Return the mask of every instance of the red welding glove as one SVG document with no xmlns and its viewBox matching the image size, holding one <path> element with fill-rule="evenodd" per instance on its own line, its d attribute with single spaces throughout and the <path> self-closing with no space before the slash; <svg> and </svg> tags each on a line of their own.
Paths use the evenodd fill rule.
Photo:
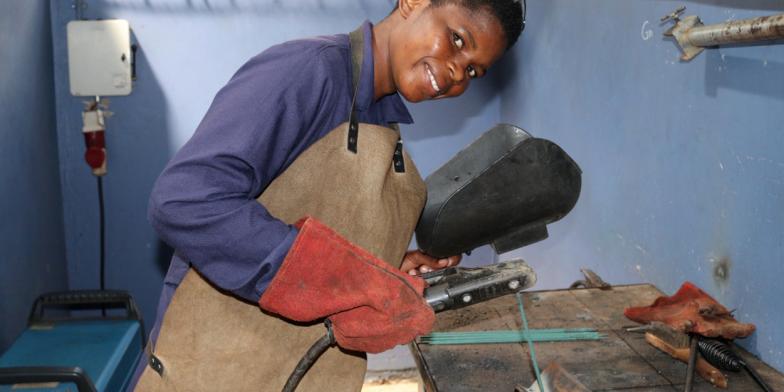
<svg viewBox="0 0 784 392">
<path fill-rule="evenodd" d="M 406 275 L 377 258 L 365 250 L 353 244 L 314 218 L 308 217 L 296 223 L 299 233 L 276 275 L 258 302 L 263 309 L 295 321 L 307 322 L 327 317 L 332 321 L 334 334 L 338 345 L 346 349 L 376 353 L 387 350 L 399 344 L 408 343 L 418 336 L 430 332 L 436 316 L 422 296 L 425 284 L 423 279 Z"/>
</svg>

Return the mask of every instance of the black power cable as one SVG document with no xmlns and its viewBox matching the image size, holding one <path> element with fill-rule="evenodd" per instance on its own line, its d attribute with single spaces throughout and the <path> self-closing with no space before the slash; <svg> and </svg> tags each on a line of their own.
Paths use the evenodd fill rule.
<svg viewBox="0 0 784 392">
<path fill-rule="evenodd" d="M 335 344 L 335 340 L 331 325 L 331 321 L 328 319 L 324 321 L 327 328 L 327 333 L 315 342 L 307 352 L 301 359 L 294 370 L 289 377 L 282 391 L 283 392 L 293 392 L 309 369 L 322 354 L 331 346 Z"/>
<path fill-rule="evenodd" d="M 97 176 L 98 199 L 99 205 L 99 252 L 100 278 L 100 290 L 105 290 L 105 223 L 104 202 L 103 187 L 102 176 Z M 106 317 L 106 308 L 102 306 L 102 316 Z"/>
<path fill-rule="evenodd" d="M 100 237 L 99 241 L 100 277 L 100 290 L 105 290 L 105 223 L 104 206 L 103 185 L 101 176 L 97 176 L 99 209 L 99 227 Z"/>
</svg>

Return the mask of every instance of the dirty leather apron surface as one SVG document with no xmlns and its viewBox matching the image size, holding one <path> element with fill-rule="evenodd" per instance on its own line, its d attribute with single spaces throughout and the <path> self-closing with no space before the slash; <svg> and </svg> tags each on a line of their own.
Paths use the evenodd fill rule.
<svg viewBox="0 0 784 392">
<path fill-rule="evenodd" d="M 394 266 L 399 267 L 424 204 L 426 193 L 425 186 L 410 157 L 402 150 L 398 131 L 377 125 L 358 123 L 358 130 L 349 130 L 356 117 L 352 107 L 351 121 L 340 125 L 305 151 L 278 177 L 274 180 L 258 199 L 275 217 L 290 224 L 307 215 L 317 218 L 346 238 Z M 280 391 L 297 363 L 315 341 L 326 333 L 326 329 L 320 320 L 310 324 L 293 323 L 261 310 L 257 304 L 247 302 L 210 284 L 192 267 L 177 289 L 164 316 L 156 344 L 148 349 L 164 368 L 161 375 L 147 365 L 135 391 Z M 366 367 L 365 354 L 331 348 L 324 353 L 304 377 L 296 391 L 361 391 Z M 355 99 L 362 55 L 362 31 L 358 30 L 350 34 L 354 75 Z"/>
</svg>

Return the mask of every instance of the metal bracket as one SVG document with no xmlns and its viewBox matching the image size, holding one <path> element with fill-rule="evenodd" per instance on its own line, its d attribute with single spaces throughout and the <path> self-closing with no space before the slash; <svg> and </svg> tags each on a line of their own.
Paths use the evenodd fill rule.
<svg viewBox="0 0 784 392">
<path fill-rule="evenodd" d="M 600 276 L 593 271 L 589 269 L 580 269 L 585 279 L 576 281 L 568 288 L 573 289 L 581 287 L 588 288 L 597 288 L 603 290 L 608 290 L 612 289 L 612 286 L 604 281 Z"/>
<path fill-rule="evenodd" d="M 684 12 L 686 8 L 685 6 L 682 6 L 677 9 L 671 13 L 664 16 L 659 20 L 662 24 L 670 21 L 674 21 L 676 25 L 680 20 L 680 15 Z M 669 37 L 673 37 L 673 30 L 676 28 L 674 24 L 672 27 L 663 33 L 664 36 Z"/>
<path fill-rule="evenodd" d="M 684 12 L 686 8 L 685 6 L 682 6 L 677 9 L 671 13 L 662 17 L 660 20 L 662 23 L 666 22 L 670 20 L 678 21 L 680 20 L 679 18 L 680 14 Z"/>
<path fill-rule="evenodd" d="M 698 16 L 690 16 L 680 19 L 680 16 L 686 9 L 685 5 L 677 9 L 673 12 L 661 18 L 662 23 L 670 21 L 675 22 L 675 25 L 662 34 L 667 37 L 674 37 L 681 48 L 684 54 L 679 58 L 683 61 L 689 61 L 701 53 L 705 49 L 692 45 L 688 39 L 687 34 L 691 28 L 704 25 Z"/>
</svg>

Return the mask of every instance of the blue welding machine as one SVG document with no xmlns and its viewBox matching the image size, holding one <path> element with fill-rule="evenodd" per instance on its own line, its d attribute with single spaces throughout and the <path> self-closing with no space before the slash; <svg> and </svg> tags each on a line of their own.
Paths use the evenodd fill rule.
<svg viewBox="0 0 784 392">
<path fill-rule="evenodd" d="M 145 338 L 142 319 L 133 299 L 127 292 L 110 290 L 92 290 L 88 291 L 72 291 L 46 294 L 39 297 L 33 305 L 26 330 L 0 358 L 0 392 L 22 389 L 26 392 L 51 391 L 105 392 L 123 391 L 130 381 L 134 368 L 142 353 Z"/>
</svg>

